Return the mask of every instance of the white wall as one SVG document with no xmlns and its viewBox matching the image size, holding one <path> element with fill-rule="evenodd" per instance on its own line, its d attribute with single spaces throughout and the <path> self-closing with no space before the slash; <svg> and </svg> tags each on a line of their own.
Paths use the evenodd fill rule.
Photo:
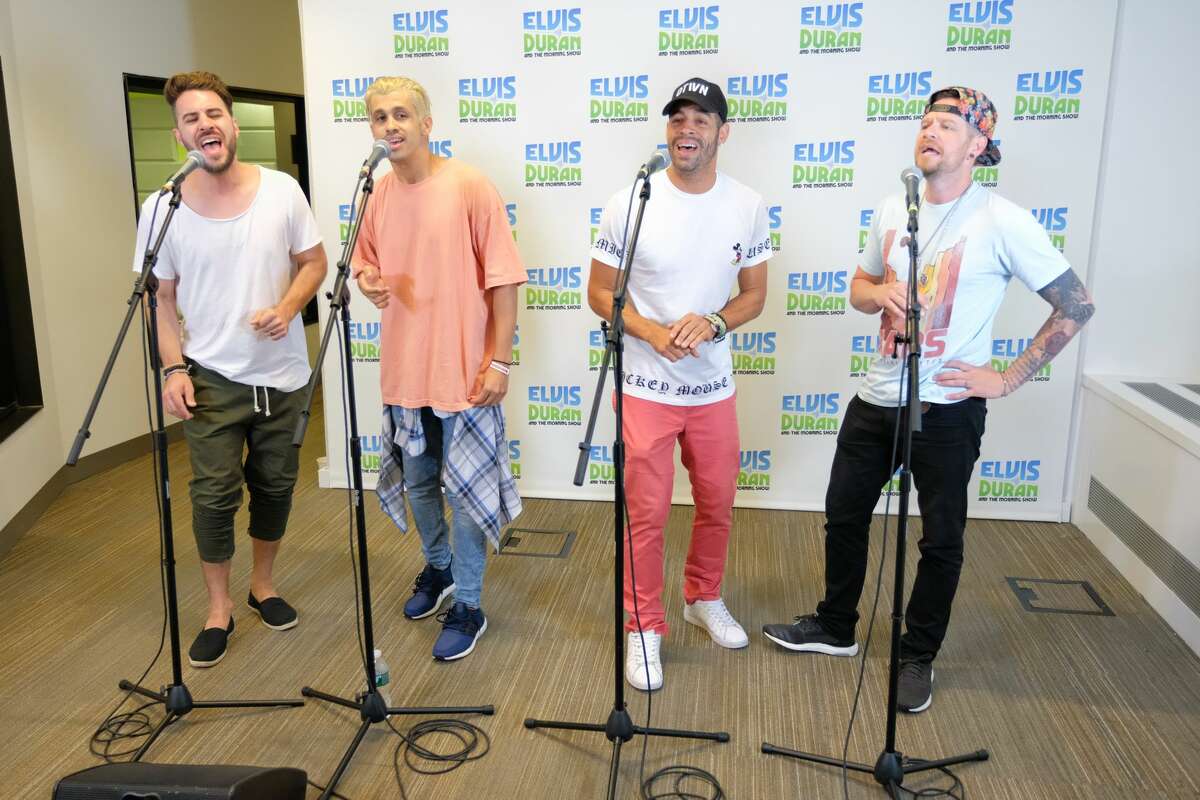
<svg viewBox="0 0 1200 800">
<path fill-rule="evenodd" d="M 20 91 L 20 71 L 10 19 L 10 0 L 0 0 L 0 64 L 3 74 L 19 206 L 22 212 L 22 232 L 29 275 L 29 288 L 40 372 L 42 376 L 44 410 L 36 414 L 0 445 L 0 528 L 36 493 L 61 465 L 66 452 L 59 453 L 60 436 L 57 396 L 50 391 L 51 383 L 45 379 L 51 369 L 50 350 L 46 343 L 48 326 L 46 318 L 40 254 L 31 211 L 34 201 L 27 152 L 27 137 L 21 122 L 25 118 Z"/>
<path fill-rule="evenodd" d="M 63 463 L 119 326 L 132 285 L 131 259 L 134 246 L 133 192 L 123 94 L 122 72 L 164 77 L 179 71 L 208 68 L 235 86 L 302 94 L 298 10 L 294 0 L 209 0 L 108 0 L 98 3 L 63 0 L 0 0 L 0 57 L 3 63 L 45 408 L 0 447 L 0 527 L 7 523 Z M 85 454 L 128 440 L 146 431 L 139 338 L 134 328 L 101 404 Z"/>
<path fill-rule="evenodd" d="M 1086 373 L 1200 379 L 1200 339 L 1195 332 L 1200 315 L 1200 252 L 1196 228 L 1200 222 L 1200 197 L 1194 185 L 1200 115 L 1193 80 L 1200 68 L 1200 3 L 1183 0 L 1123 0 L 1119 10 L 1106 135 L 1090 277 L 1098 312 L 1088 327 L 1084 364 Z"/>
</svg>

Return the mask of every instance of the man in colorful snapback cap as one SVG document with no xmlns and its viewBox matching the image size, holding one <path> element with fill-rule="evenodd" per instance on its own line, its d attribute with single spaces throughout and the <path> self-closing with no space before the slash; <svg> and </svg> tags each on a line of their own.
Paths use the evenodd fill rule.
<svg viewBox="0 0 1200 800">
<path fill-rule="evenodd" d="M 998 164 L 1001 155 L 994 139 L 997 111 L 980 91 L 956 85 L 933 93 L 921 121 L 914 148 L 915 163 L 925 177 L 918 215 L 918 295 L 921 306 L 920 394 L 923 430 L 913 435 L 911 464 L 922 518 L 921 555 L 906 614 L 898 697 L 900 711 L 921 712 L 932 703 L 933 662 L 945 637 L 962 564 L 968 485 L 979 453 L 986 415 L 986 399 L 1004 397 L 1016 390 L 1066 346 L 1095 310 L 1088 292 L 1029 211 L 972 182 L 973 166 Z M 902 374 L 905 352 L 894 340 L 904 331 L 910 267 L 905 196 L 901 191 L 879 205 L 849 295 L 856 310 L 880 317 L 880 353 L 847 409 L 840 429 L 826 497 L 825 590 L 814 614 L 762 628 L 766 637 L 788 650 L 846 656 L 856 655 L 857 608 L 866 575 L 869 523 L 881 490 L 896 470 L 894 430 L 906 399 Z M 992 324 L 1013 276 L 1043 297 L 1053 309 L 1024 352 L 1002 374 L 990 366 Z"/>
<path fill-rule="evenodd" d="M 730 135 L 725 97 L 719 85 L 694 77 L 677 86 L 663 109 L 671 166 L 648 179 L 653 194 L 646 208 L 631 271 L 623 318 L 626 328 L 623 421 L 631 550 L 627 546 L 624 600 L 627 617 L 626 680 L 637 689 L 650 692 L 663 686 L 660 644 L 669 629 L 662 601 L 664 577 L 663 539 L 674 486 L 674 449 L 678 440 L 695 504 L 690 545 L 683 569 L 684 620 L 705 630 L 717 645 L 735 650 L 749 645 L 746 633 L 727 608 L 721 596 L 740 457 L 731 355 L 725 333 L 759 316 L 766 298 L 767 262 L 771 255 L 767 214 L 761 195 L 716 169 L 718 150 Z M 631 187 L 627 184 L 608 200 L 593 249 L 588 291 L 589 306 L 603 319 L 611 316 L 613 289 L 621 268 Z"/>
</svg>

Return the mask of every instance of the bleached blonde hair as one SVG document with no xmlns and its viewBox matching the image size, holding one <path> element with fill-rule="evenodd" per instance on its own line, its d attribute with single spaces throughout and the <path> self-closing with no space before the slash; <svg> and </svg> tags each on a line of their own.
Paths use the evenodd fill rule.
<svg viewBox="0 0 1200 800">
<path fill-rule="evenodd" d="M 431 112 L 431 105 L 427 92 L 421 84 L 411 78 L 398 76 L 384 76 L 376 79 L 368 88 L 364 95 L 364 102 L 369 112 L 374 97 L 390 94 L 402 91 L 409 93 L 413 101 L 413 111 L 416 117 L 422 120 L 430 116 Z"/>
</svg>

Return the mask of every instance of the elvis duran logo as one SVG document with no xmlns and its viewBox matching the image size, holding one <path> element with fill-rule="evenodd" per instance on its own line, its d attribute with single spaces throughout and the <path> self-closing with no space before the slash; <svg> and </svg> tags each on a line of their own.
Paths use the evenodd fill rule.
<svg viewBox="0 0 1200 800">
<path fill-rule="evenodd" d="M 600 329 L 588 330 L 588 370 L 592 372 L 598 371 L 603 360 L 606 349 L 606 340 L 604 332 Z M 613 367 L 610 362 L 610 369 Z"/>
<path fill-rule="evenodd" d="M 517 120 L 517 105 L 515 101 L 517 89 L 517 79 L 515 75 L 463 78 L 458 80 L 458 106 L 460 123 L 512 122 Z"/>
<path fill-rule="evenodd" d="M 792 189 L 801 189 L 852 188 L 854 180 L 855 140 L 837 140 L 833 141 L 797 143 L 793 149 L 793 162 Z"/>
<path fill-rule="evenodd" d="M 777 331 L 754 331 L 752 332 L 731 332 L 728 337 L 732 360 L 733 374 L 738 375 L 774 375 L 776 367 L 776 346 Z"/>
<path fill-rule="evenodd" d="M 887 73 L 869 75 L 867 81 L 868 85 L 866 122 L 906 120 L 918 120 L 922 117 L 927 100 L 932 90 L 932 72 L 928 70 Z"/>
<path fill-rule="evenodd" d="M 789 273 L 787 277 L 786 312 L 788 316 L 838 316 L 846 314 L 847 304 L 848 273 L 845 269 L 811 272 Z"/>
<path fill-rule="evenodd" d="M 529 143 L 525 145 L 525 188 L 569 187 L 582 185 L 582 144 L 580 140 L 557 141 Z"/>
<path fill-rule="evenodd" d="M 512 347 L 512 366 L 520 366 L 520 326 L 518 322 L 515 326 Z"/>
<path fill-rule="evenodd" d="M 839 428 L 840 392 L 826 393 L 786 394 L 781 397 L 781 420 L 780 431 L 781 435 L 837 435 Z"/>
<path fill-rule="evenodd" d="M 589 79 L 589 123 L 645 122 L 649 119 L 648 88 L 649 75 L 645 74 L 597 77 Z"/>
<path fill-rule="evenodd" d="M 719 53 L 719 5 L 678 8 L 666 8 L 658 11 L 658 56 L 672 56 L 714 54 Z"/>
<path fill-rule="evenodd" d="M 1065 249 L 1069 207 L 1063 207 L 1031 208 L 1032 216 L 1046 229 L 1052 245 L 1061 252 Z"/>
<path fill-rule="evenodd" d="M 589 246 L 595 243 L 598 236 L 603 212 L 603 208 L 599 207 L 591 207 L 589 210 L 589 225 L 590 233 Z"/>
<path fill-rule="evenodd" d="M 997 164 L 990 166 L 975 166 L 972 172 L 972 180 L 982 186 L 993 188 L 998 186 L 1000 174 L 1000 168 Z M 992 140 L 999 148 L 1001 145 L 1001 140 L 997 138 Z"/>
<path fill-rule="evenodd" d="M 769 491 L 771 487 L 771 450 L 740 450 L 739 467 L 737 482 L 737 489 L 748 491 Z"/>
<path fill-rule="evenodd" d="M 612 448 L 606 445 L 594 445 L 589 448 L 588 481 L 589 485 L 612 485 L 615 481 L 615 469 Z"/>
<path fill-rule="evenodd" d="M 862 40 L 863 2 L 852 2 L 801 6 L 800 10 L 799 55 L 827 53 L 852 53 L 861 51 Z"/>
<path fill-rule="evenodd" d="M 380 464 L 382 453 L 382 435 L 360 435 L 360 467 L 364 473 L 378 473 L 380 469 Z"/>
<path fill-rule="evenodd" d="M 984 461 L 980 462 L 980 480 L 978 488 L 978 500 L 988 502 L 1036 502 L 1038 498 L 1041 462 L 1040 458 L 1028 460 L 1001 460 Z"/>
<path fill-rule="evenodd" d="M 1009 339 L 1003 338 L 995 338 L 992 343 L 990 364 L 993 369 L 999 372 L 1005 372 L 1015 359 L 1023 353 L 1032 343 L 1034 339 L 1028 338 Z M 1051 378 L 1052 363 L 1048 363 L 1043 366 L 1029 379 L 1033 382 L 1048 382 Z"/>
<path fill-rule="evenodd" d="M 788 72 L 767 74 L 734 76 L 727 79 L 725 95 L 727 99 L 729 121 L 754 122 L 783 122 L 787 120 Z"/>
<path fill-rule="evenodd" d="M 849 377 L 864 377 L 879 354 L 880 348 L 880 336 L 856 335 L 851 337 L 849 372 Z"/>
<path fill-rule="evenodd" d="M 350 326 L 350 339 L 352 360 L 356 363 L 378 363 L 380 359 L 380 337 L 381 323 L 375 322 L 351 321 Z"/>
<path fill-rule="evenodd" d="M 582 424 L 582 398 L 581 387 L 577 385 L 530 385 L 528 389 L 528 424 L 542 426 L 578 426 Z"/>
<path fill-rule="evenodd" d="M 946 47 L 946 52 L 967 52 L 1011 49 L 1014 0 L 971 0 L 967 2 L 949 2 L 948 7 L 948 21 Z"/>
<path fill-rule="evenodd" d="M 538 58 L 572 56 L 580 55 L 582 51 L 582 11 L 580 7 L 526 11 L 522 13 L 523 43 L 523 58 Z"/>
<path fill-rule="evenodd" d="M 508 442 L 508 454 L 510 470 L 514 479 L 520 480 L 521 476 L 521 440 L 515 439 Z"/>
<path fill-rule="evenodd" d="M 1012 121 L 1028 121 L 1078 118 L 1080 113 L 1084 70 L 1079 68 L 1018 73 L 1016 80 L 1016 91 Z"/>
<path fill-rule="evenodd" d="M 448 35 L 449 29 L 449 12 L 446 8 L 437 10 L 405 11 L 392 14 L 393 50 L 395 59 L 449 56 L 450 43 Z"/>
<path fill-rule="evenodd" d="M 580 310 L 582 306 L 582 266 L 546 266 L 526 269 L 528 280 L 525 286 L 526 310 Z"/>
<path fill-rule="evenodd" d="M 517 240 L 518 236 L 517 231 L 517 204 L 514 202 L 510 202 L 505 205 L 507 217 L 514 240 Z"/>
<path fill-rule="evenodd" d="M 770 245 L 773 253 L 780 252 L 781 246 L 782 206 L 778 205 L 767 207 Z"/>
<path fill-rule="evenodd" d="M 333 122 L 337 123 L 350 122 L 366 122 L 368 118 L 365 102 L 361 99 L 376 78 L 368 76 L 361 77 L 332 79 L 331 84 Z"/>
<path fill-rule="evenodd" d="M 868 240 L 873 217 L 874 209 L 859 209 L 858 243 L 857 252 L 860 254 L 864 252 Z"/>
</svg>

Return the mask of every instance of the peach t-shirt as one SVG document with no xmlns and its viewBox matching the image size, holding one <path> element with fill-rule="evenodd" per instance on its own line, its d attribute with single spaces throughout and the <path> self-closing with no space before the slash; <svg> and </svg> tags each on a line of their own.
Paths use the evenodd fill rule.
<svg viewBox="0 0 1200 800">
<path fill-rule="evenodd" d="M 415 184 L 404 184 L 391 171 L 378 180 L 366 210 L 353 259 L 355 277 L 364 263 L 378 266 L 390 293 L 389 304 L 382 312 L 380 368 L 383 403 L 411 408 L 429 406 L 442 411 L 458 412 L 472 406 L 467 399 L 479 371 L 493 355 L 490 291 L 493 287 L 524 283 L 527 277 L 509 225 L 506 209 L 497 190 L 480 171 L 451 158 L 427 178 Z"/>
</svg>

